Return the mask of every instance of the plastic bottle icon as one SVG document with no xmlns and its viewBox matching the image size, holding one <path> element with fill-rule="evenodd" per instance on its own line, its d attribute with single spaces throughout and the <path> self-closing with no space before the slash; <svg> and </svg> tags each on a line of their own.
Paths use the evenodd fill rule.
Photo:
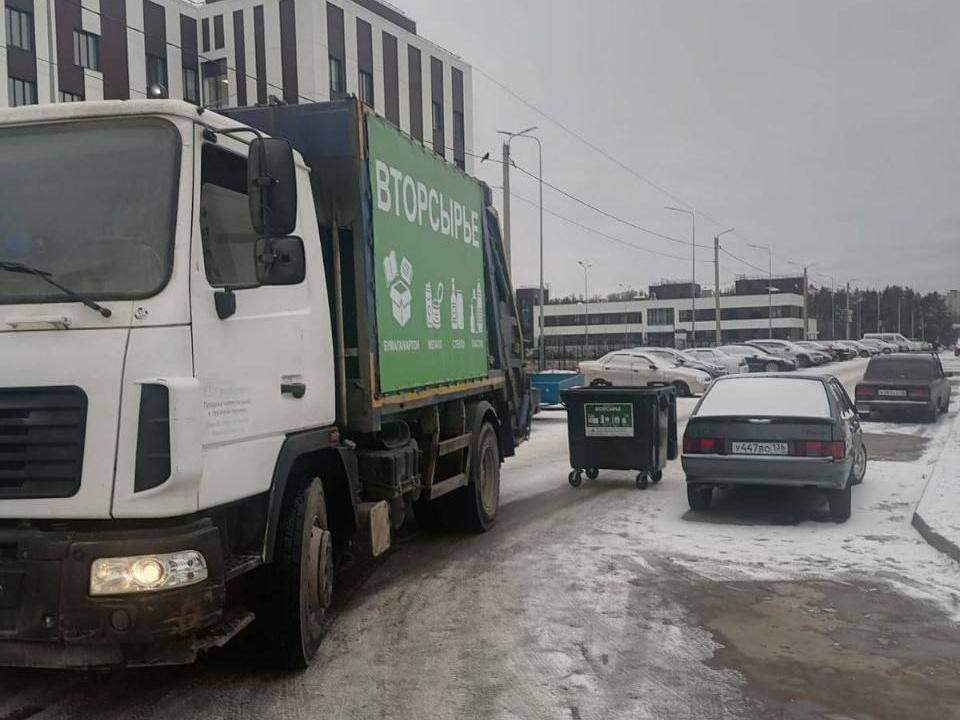
<svg viewBox="0 0 960 720">
<path fill-rule="evenodd" d="M 454 278 L 451 279 L 451 295 L 450 299 L 451 309 L 451 330 L 463 330 L 465 326 L 465 313 L 463 292 L 456 289 L 456 282 Z"/>
</svg>

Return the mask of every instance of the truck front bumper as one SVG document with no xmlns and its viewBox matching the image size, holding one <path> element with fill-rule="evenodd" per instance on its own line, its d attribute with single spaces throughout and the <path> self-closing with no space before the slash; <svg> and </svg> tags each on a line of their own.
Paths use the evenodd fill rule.
<svg viewBox="0 0 960 720">
<path fill-rule="evenodd" d="M 219 533 L 208 519 L 182 524 L 157 522 L 157 526 L 132 530 L 86 529 L 79 522 L 74 529 L 43 529 L 31 527 L 0 527 L 0 666 L 56 668 L 82 668 L 186 663 L 194 660 L 196 633 L 217 623 L 222 615 L 225 599 L 224 568 Z M 204 555 L 208 571 L 207 580 L 191 586 L 145 593 L 97 598 L 89 594 L 91 565 L 95 559 L 177 552 L 194 549 Z"/>
</svg>

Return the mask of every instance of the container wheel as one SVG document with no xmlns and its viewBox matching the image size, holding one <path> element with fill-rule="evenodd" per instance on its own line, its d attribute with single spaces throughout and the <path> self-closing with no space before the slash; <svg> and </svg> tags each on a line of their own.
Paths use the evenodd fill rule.
<svg viewBox="0 0 960 720">
<path fill-rule="evenodd" d="M 648 475 L 644 473 L 639 473 L 636 478 L 636 484 L 639 490 L 643 490 L 647 489 L 649 485 L 649 479 Z"/>
<path fill-rule="evenodd" d="M 663 470 L 659 470 L 651 473 L 650 477 L 654 484 L 660 483 L 663 478 Z"/>
<path fill-rule="evenodd" d="M 568 481 L 571 486 L 578 489 L 582 483 L 582 475 L 581 471 L 574 470 L 569 473 L 568 477 Z"/>
<path fill-rule="evenodd" d="M 591 468 L 586 470 L 586 474 L 589 480 L 596 480 L 599 476 L 599 469 L 595 468 Z"/>
</svg>

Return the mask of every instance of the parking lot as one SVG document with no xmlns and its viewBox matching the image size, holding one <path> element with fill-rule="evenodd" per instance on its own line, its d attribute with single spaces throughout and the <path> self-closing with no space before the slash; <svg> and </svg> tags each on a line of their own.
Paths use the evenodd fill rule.
<svg viewBox="0 0 960 720">
<path fill-rule="evenodd" d="M 960 717 L 960 566 L 925 543 L 911 525 L 911 515 L 943 446 L 958 421 L 956 401 L 936 424 L 864 423 L 870 460 L 865 483 L 853 490 L 853 517 L 841 525 L 829 520 L 824 497 L 809 491 L 744 490 L 723 492 L 707 514 L 688 509 L 679 462 L 670 463 L 661 484 L 637 491 L 630 472 L 609 472 L 575 490 L 569 486 L 565 411 L 548 409 L 537 416 L 530 441 L 503 470 L 501 516 L 495 530 L 480 536 L 428 536 L 411 530 L 377 566 L 352 571 L 341 585 L 335 616 L 317 662 L 304 674 L 285 676 L 264 672 L 252 639 L 209 655 L 193 667 L 94 674 L 0 670 L 0 718 L 376 718 L 953 718 Z M 828 366 L 850 390 L 864 372 L 866 360 Z M 680 433 L 697 400 L 679 400 Z"/>
</svg>

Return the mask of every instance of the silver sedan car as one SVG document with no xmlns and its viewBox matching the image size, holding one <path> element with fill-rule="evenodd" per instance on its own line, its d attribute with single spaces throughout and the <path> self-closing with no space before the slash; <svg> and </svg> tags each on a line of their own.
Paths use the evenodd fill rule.
<svg viewBox="0 0 960 720">
<path fill-rule="evenodd" d="M 866 472 L 867 455 L 856 407 L 839 381 L 832 377 L 784 374 L 726 376 L 715 381 L 696 407 L 688 423 L 683 441 L 682 465 L 686 476 L 688 500 L 692 510 L 705 510 L 710 507 L 714 488 L 747 485 L 818 488 L 826 491 L 832 517 L 839 521 L 847 520 L 851 511 L 851 487 L 862 482 Z"/>
</svg>

